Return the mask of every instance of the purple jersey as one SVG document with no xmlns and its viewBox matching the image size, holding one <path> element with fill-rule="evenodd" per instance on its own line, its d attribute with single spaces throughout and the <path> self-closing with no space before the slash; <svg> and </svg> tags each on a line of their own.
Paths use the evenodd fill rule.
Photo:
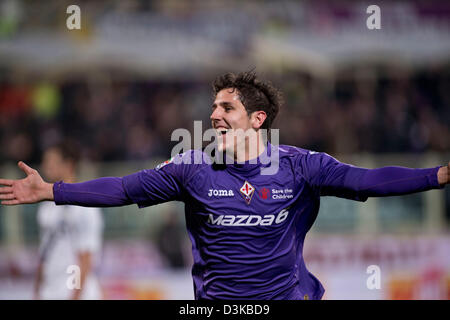
<svg viewBox="0 0 450 320">
<path fill-rule="evenodd" d="M 194 263 L 192 271 L 196 299 L 320 299 L 324 292 L 322 285 L 307 269 L 303 257 L 303 247 L 305 236 L 313 224 L 318 213 L 321 195 L 332 195 L 365 202 L 369 195 L 357 189 L 358 182 L 368 169 L 359 168 L 341 163 L 325 153 L 318 153 L 290 146 L 279 146 L 279 171 L 274 175 L 261 175 L 260 171 L 264 164 L 234 164 L 215 168 L 208 160 L 200 164 L 179 164 L 174 158 L 155 170 L 144 170 L 124 178 L 123 183 L 129 197 L 141 207 L 172 200 L 185 201 L 186 224 L 192 244 Z M 177 157 L 201 157 L 209 159 L 198 151 L 191 151 Z"/>
<path fill-rule="evenodd" d="M 342 163 L 325 153 L 318 153 L 291 146 L 269 146 L 268 156 L 273 148 L 277 153 L 278 172 L 272 175 L 262 175 L 262 170 L 271 166 L 273 162 L 262 161 L 263 157 L 255 164 L 246 163 L 217 166 L 204 152 L 192 150 L 163 163 L 155 169 L 140 171 L 122 178 L 116 177 L 103 178 L 76 184 L 55 183 L 53 190 L 55 203 L 88 206 L 117 206 L 137 203 L 140 208 L 173 200 L 183 201 L 185 205 L 186 224 L 191 241 L 194 263 L 192 271 L 196 299 L 320 299 L 324 292 L 322 285 L 307 269 L 303 257 L 303 245 L 306 234 L 314 223 L 319 210 L 320 196 L 329 195 L 362 201 L 371 196 L 388 196 L 405 194 L 444 187 L 437 183 L 437 172 L 439 168 L 415 169 L 399 167 L 387 167 L 375 169 L 365 169 Z M 191 164 L 182 163 L 189 159 Z"/>
</svg>

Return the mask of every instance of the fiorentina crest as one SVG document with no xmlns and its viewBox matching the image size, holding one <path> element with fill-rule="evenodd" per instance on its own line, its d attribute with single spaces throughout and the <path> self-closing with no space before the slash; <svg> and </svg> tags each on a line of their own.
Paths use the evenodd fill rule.
<svg viewBox="0 0 450 320">
<path fill-rule="evenodd" d="M 249 205 L 255 190 L 255 189 L 251 184 L 246 181 L 245 181 L 244 185 L 240 188 L 240 191 L 246 201 L 247 205 Z"/>
</svg>

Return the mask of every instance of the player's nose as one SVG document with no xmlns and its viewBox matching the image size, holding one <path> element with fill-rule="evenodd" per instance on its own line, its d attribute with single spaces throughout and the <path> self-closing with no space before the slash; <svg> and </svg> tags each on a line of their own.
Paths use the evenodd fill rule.
<svg viewBox="0 0 450 320">
<path fill-rule="evenodd" d="M 222 113 L 220 109 L 222 108 L 215 108 L 211 114 L 210 119 L 213 121 L 217 121 L 222 119 Z"/>
</svg>

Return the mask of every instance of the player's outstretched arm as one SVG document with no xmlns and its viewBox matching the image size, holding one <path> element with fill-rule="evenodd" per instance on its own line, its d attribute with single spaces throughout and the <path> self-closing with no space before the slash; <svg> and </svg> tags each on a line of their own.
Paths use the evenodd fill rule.
<svg viewBox="0 0 450 320">
<path fill-rule="evenodd" d="M 302 172 L 311 185 L 319 187 L 321 196 L 336 196 L 355 200 L 364 201 L 371 197 L 379 197 L 404 195 L 436 189 L 441 189 L 450 184 L 450 162 L 446 165 L 429 168 L 411 168 L 396 166 L 390 166 L 372 169 L 357 167 L 343 163 L 324 153 L 310 153 L 305 157 L 301 158 L 302 164 L 301 168 L 309 168 Z"/>
<path fill-rule="evenodd" d="M 28 175 L 25 179 L 15 180 L 0 179 L 0 200 L 3 205 L 27 204 L 47 200 L 54 201 L 56 205 L 75 205 L 87 207 L 113 207 L 129 205 L 135 203 L 140 207 L 148 206 L 180 199 L 182 194 L 183 167 L 177 166 L 167 166 L 160 170 L 144 170 L 121 177 L 104 177 L 78 183 L 66 183 L 59 181 L 52 184 L 45 182 L 36 170 L 26 166 L 23 162 L 19 162 L 19 167 Z"/>
<path fill-rule="evenodd" d="M 438 174 L 438 181 L 440 185 L 443 185 L 450 184 L 450 160 L 446 167 L 445 165 L 438 170 L 437 176 Z"/>
<path fill-rule="evenodd" d="M 21 161 L 18 164 L 19 168 L 25 172 L 26 178 L 18 180 L 0 179 L 0 199 L 2 205 L 8 205 L 29 204 L 47 200 L 53 200 L 53 184 L 45 182 L 40 175 L 37 170 L 33 169 Z"/>
<path fill-rule="evenodd" d="M 445 187 L 449 182 L 449 165 L 432 168 L 418 169 L 399 167 L 386 167 L 368 170 L 359 178 L 358 189 L 360 193 L 370 197 L 387 196 L 401 195 L 441 188 Z"/>
</svg>

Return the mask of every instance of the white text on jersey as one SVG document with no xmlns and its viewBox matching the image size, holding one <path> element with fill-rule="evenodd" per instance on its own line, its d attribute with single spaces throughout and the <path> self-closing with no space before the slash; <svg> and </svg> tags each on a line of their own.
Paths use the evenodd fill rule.
<svg viewBox="0 0 450 320">
<path fill-rule="evenodd" d="M 214 196 L 223 197 L 230 197 L 234 196 L 234 194 L 232 190 L 223 190 L 209 189 L 209 191 L 208 196 L 210 197 Z"/>
<path fill-rule="evenodd" d="M 266 215 L 262 216 L 256 215 L 219 215 L 215 220 L 213 214 L 209 214 L 208 223 L 215 225 L 230 226 L 265 226 L 272 225 L 275 221 L 275 224 L 279 224 L 286 220 L 289 213 L 288 209 L 283 209 L 276 215 Z"/>
</svg>

